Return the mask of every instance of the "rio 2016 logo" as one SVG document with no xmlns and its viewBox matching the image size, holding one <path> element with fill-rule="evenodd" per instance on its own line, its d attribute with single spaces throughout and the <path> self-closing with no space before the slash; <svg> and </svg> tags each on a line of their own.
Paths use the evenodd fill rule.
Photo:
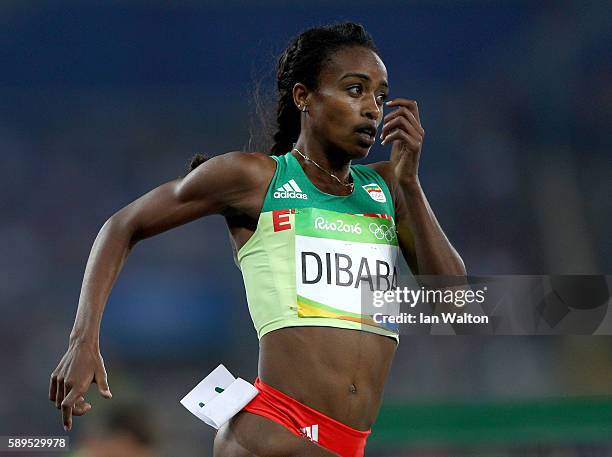
<svg viewBox="0 0 612 457">
<path fill-rule="evenodd" d="M 331 222 L 327 220 L 324 217 L 320 216 L 315 219 L 314 223 L 314 227 L 319 230 L 324 230 L 340 232 L 349 233 L 361 234 L 362 230 L 359 223 L 349 224 L 340 219 Z"/>
</svg>

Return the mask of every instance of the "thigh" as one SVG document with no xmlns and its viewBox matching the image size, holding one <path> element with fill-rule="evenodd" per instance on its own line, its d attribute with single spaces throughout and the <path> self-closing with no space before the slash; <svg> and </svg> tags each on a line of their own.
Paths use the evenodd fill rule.
<svg viewBox="0 0 612 457">
<path fill-rule="evenodd" d="M 305 438 L 298 437 L 281 425 L 264 417 L 249 413 L 245 411 L 241 411 L 228 422 L 220 428 L 215 437 L 213 455 L 215 457 L 330 457 L 338 455 Z"/>
</svg>

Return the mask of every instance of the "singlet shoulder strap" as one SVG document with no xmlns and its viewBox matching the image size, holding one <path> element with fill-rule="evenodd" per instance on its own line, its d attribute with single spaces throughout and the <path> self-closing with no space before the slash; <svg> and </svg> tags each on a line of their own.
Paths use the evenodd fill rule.
<svg viewBox="0 0 612 457">
<path fill-rule="evenodd" d="M 273 196 L 274 190 L 278 187 L 278 183 L 282 181 L 287 174 L 289 166 L 289 162 L 287 159 L 287 154 L 279 156 L 273 155 L 270 157 L 276 161 L 276 166 L 274 174 L 269 184 L 264 201 L 261 212 L 265 212 L 271 210 L 270 206 L 273 202 Z"/>
</svg>

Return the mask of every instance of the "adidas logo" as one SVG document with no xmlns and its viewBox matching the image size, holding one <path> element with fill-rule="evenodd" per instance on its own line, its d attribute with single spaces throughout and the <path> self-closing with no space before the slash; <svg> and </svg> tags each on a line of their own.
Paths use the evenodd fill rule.
<svg viewBox="0 0 612 457">
<path fill-rule="evenodd" d="M 301 428 L 300 429 L 301 432 L 308 438 L 314 442 L 318 442 L 318 424 L 313 424 L 315 425 L 308 426 Z"/>
<path fill-rule="evenodd" d="M 289 198 L 308 199 L 307 194 L 302 192 L 302 191 L 293 178 L 286 183 L 275 191 L 273 195 L 274 198 Z"/>
</svg>

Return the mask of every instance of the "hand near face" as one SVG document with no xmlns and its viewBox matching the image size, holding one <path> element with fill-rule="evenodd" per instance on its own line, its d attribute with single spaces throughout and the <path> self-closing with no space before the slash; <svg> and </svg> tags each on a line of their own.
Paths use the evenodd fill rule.
<svg viewBox="0 0 612 457">
<path fill-rule="evenodd" d="M 381 133 L 382 145 L 392 143 L 392 148 L 390 160 L 393 165 L 396 176 L 399 181 L 417 180 L 418 174 L 418 166 L 425 132 L 420 123 L 418 109 L 416 101 L 402 98 L 397 98 L 386 102 L 386 105 L 392 107 L 399 107 L 385 116 L 383 120 L 383 128 Z"/>
</svg>

